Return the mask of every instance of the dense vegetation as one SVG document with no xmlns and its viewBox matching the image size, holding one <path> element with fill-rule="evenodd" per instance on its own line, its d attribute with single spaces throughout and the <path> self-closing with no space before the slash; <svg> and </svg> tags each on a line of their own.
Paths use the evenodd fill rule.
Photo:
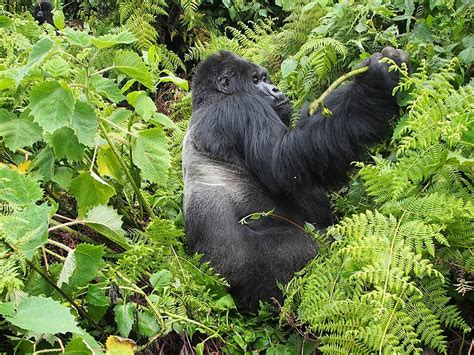
<svg viewBox="0 0 474 355">
<path fill-rule="evenodd" d="M 0 353 L 111 353 L 227 353 L 308 354 L 315 351 L 331 354 L 414 353 L 431 350 L 437 353 L 471 353 L 474 349 L 472 328 L 474 324 L 474 83 L 471 79 L 474 59 L 474 6 L 469 0 L 376 0 L 367 2 L 297 1 L 263 1 L 163 0 L 94 2 L 74 0 L 63 6 L 55 0 L 55 27 L 37 25 L 31 16 L 31 1 L 12 1 L 0 13 Z M 305 227 L 321 244 L 320 254 L 284 288 L 285 304 L 263 305 L 258 315 L 240 315 L 226 289 L 226 283 L 196 256 L 186 254 L 182 213 L 181 145 L 191 111 L 188 82 L 197 61 L 220 49 L 229 49 L 269 68 L 275 83 L 293 99 L 296 108 L 317 97 L 333 80 L 388 44 L 410 52 L 413 73 L 400 69 L 402 80 L 395 93 L 402 107 L 401 118 L 393 122 L 393 136 L 384 144 L 373 148 L 365 161 L 357 163 L 351 183 L 331 195 L 338 223 L 323 235 L 309 224 Z M 256 218 L 266 218 L 259 210 Z"/>
</svg>

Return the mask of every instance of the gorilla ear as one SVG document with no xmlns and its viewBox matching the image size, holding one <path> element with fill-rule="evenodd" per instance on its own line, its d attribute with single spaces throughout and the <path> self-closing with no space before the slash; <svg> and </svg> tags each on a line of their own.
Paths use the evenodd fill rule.
<svg viewBox="0 0 474 355">
<path fill-rule="evenodd" d="M 230 83 L 228 75 L 223 75 L 218 78 L 218 87 L 221 92 L 228 93 L 229 85 Z"/>
</svg>

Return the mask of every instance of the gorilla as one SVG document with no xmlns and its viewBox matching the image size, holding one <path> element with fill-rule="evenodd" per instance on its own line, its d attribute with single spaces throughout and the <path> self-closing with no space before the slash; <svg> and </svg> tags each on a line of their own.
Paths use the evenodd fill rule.
<svg viewBox="0 0 474 355">
<path fill-rule="evenodd" d="M 39 22 L 40 25 L 44 24 L 45 22 L 54 25 L 53 20 L 53 7 L 49 0 L 42 0 L 36 4 L 33 12 L 33 16 L 35 20 Z"/>
<path fill-rule="evenodd" d="M 399 108 L 391 92 L 398 82 L 398 74 L 388 71 L 389 64 L 378 62 L 384 57 L 392 58 L 399 66 L 403 62 L 409 65 L 408 55 L 401 50 L 387 47 L 362 62 L 369 69 L 346 85 L 335 90 L 326 100 L 325 105 L 333 114 L 324 118 L 320 110 L 310 117 L 305 110 L 296 128 L 289 128 L 292 106 L 290 100 L 272 84 L 267 69 L 224 50 L 209 57 L 198 65 L 193 79 L 192 102 L 193 111 L 183 148 L 184 200 L 185 228 L 189 250 L 200 253 L 229 282 L 230 290 L 240 310 L 254 313 L 258 308 L 259 300 L 268 301 L 274 297 L 281 302 L 283 296 L 276 283 L 286 283 L 317 254 L 317 246 L 314 240 L 303 231 L 304 222 L 310 222 L 322 230 L 332 224 L 333 220 L 326 189 L 344 183 L 351 163 L 359 158 L 366 145 L 380 141 L 389 132 L 389 120 L 398 113 Z M 245 224 L 239 223 L 242 218 L 256 212 L 265 212 L 275 209 L 271 215 Z"/>
</svg>

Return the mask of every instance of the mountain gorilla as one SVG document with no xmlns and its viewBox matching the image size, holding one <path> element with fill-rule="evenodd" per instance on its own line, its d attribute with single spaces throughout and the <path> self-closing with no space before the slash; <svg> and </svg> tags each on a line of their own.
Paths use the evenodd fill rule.
<svg viewBox="0 0 474 355">
<path fill-rule="evenodd" d="M 46 22 L 52 25 L 54 25 L 53 20 L 53 7 L 49 0 L 42 0 L 44 1 L 39 1 L 35 6 L 33 13 L 33 17 L 34 17 L 36 21 L 38 21 L 40 25 L 44 24 Z"/>
<path fill-rule="evenodd" d="M 388 71 L 388 64 L 378 62 L 382 57 L 389 57 L 399 65 L 403 62 L 410 64 L 406 52 L 388 47 L 380 53 L 374 54 L 363 63 L 369 67 L 368 71 L 331 94 L 324 104 L 332 111 L 332 116 L 326 119 L 319 111 L 309 118 L 304 111 L 298 125 L 292 129 L 288 126 L 292 109 L 289 99 L 272 84 L 266 69 L 226 51 L 211 56 L 199 65 L 194 76 L 192 96 L 193 112 L 183 151 L 185 229 L 189 248 L 193 251 L 201 253 L 230 284 L 230 291 L 242 311 L 257 311 L 259 300 L 269 301 L 272 296 L 281 301 L 282 296 L 276 282 L 285 283 L 317 254 L 317 244 L 301 229 L 306 221 L 324 229 L 333 223 L 326 188 L 335 186 L 345 181 L 351 162 L 358 159 L 365 145 L 379 141 L 387 133 L 389 119 L 398 113 L 398 106 L 391 93 L 398 80 L 397 74 Z M 274 215 L 244 224 L 238 222 L 253 212 L 265 212 L 274 209 Z"/>
</svg>

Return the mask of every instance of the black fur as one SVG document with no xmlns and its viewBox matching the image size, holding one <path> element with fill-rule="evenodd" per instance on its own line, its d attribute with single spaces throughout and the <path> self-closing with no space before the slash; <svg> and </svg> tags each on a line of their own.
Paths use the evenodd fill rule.
<svg viewBox="0 0 474 355">
<path fill-rule="evenodd" d="M 42 1 L 36 4 L 33 12 L 33 16 L 35 20 L 39 22 L 39 24 L 50 23 L 48 24 L 54 25 L 53 20 L 53 7 L 50 1 Z"/>
<path fill-rule="evenodd" d="M 285 283 L 317 254 L 317 244 L 298 226 L 303 226 L 305 221 L 316 224 L 320 228 L 325 228 L 333 222 L 326 189 L 346 181 L 351 162 L 359 158 L 365 145 L 379 141 L 388 131 L 388 120 L 399 111 L 391 92 L 397 81 L 395 75 L 387 72 L 387 65 L 378 62 L 382 54 L 376 54 L 362 64 L 369 66 L 369 71 L 334 92 L 326 101 L 326 105 L 332 112 L 331 118 L 325 118 L 318 112 L 312 117 L 303 116 L 296 128 L 290 130 L 288 123 L 292 110 L 290 101 L 267 80 L 254 83 L 255 77 L 267 76 L 266 69 L 228 52 L 223 51 L 210 57 L 198 66 L 193 83 L 193 113 L 188 134 L 184 143 L 183 164 L 185 183 L 185 226 L 190 250 L 203 254 L 215 269 L 229 281 L 231 292 L 241 310 L 256 311 L 259 300 L 268 301 L 272 296 L 281 301 L 281 293 L 277 287 L 277 282 Z M 251 213 L 268 211 L 274 208 L 274 215 L 243 225 L 238 221 Z M 408 62 L 407 53 L 387 47 L 383 53 L 399 62 Z"/>
</svg>

